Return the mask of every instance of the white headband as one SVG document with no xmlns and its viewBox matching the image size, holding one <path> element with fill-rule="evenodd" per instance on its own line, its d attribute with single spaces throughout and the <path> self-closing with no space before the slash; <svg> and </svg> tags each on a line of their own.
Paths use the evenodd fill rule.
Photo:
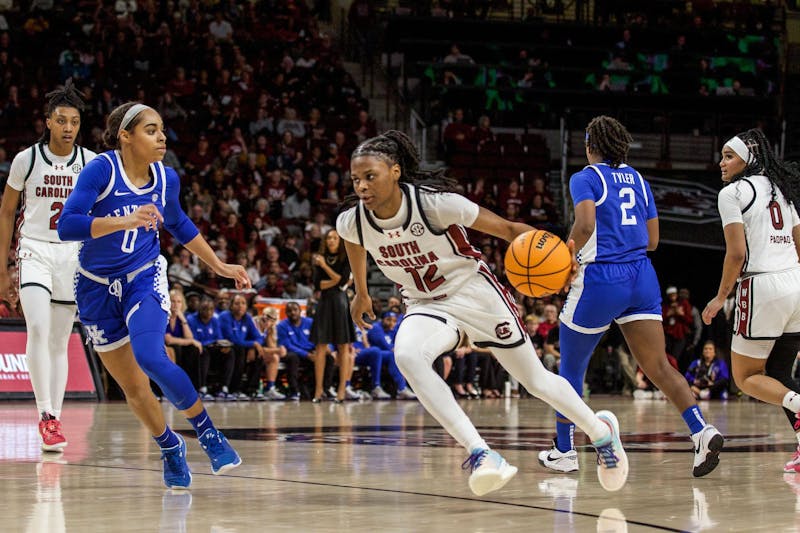
<svg viewBox="0 0 800 533">
<path fill-rule="evenodd" d="M 725 143 L 725 145 L 733 150 L 746 164 L 750 164 L 752 156 L 752 153 L 742 139 L 737 136 L 736 135 Z"/>
<path fill-rule="evenodd" d="M 118 131 L 118 135 L 127 128 L 127 127 L 136 116 L 143 111 L 152 108 L 144 104 L 138 103 L 129 108 L 124 115 L 119 127 Z"/>
</svg>

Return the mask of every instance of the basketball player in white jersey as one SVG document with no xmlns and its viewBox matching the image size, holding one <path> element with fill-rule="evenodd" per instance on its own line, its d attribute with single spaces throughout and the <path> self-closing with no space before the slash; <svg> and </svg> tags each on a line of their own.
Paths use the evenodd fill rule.
<svg viewBox="0 0 800 533">
<path fill-rule="evenodd" d="M 27 364 L 40 418 L 39 431 L 44 451 L 60 451 L 68 444 L 61 430 L 60 416 L 66 387 L 68 370 L 67 346 L 76 311 L 73 289 L 73 280 L 78 262 L 78 243 L 61 241 L 57 235 L 56 226 L 66 199 L 73 189 L 79 173 L 88 162 L 95 157 L 95 153 L 75 144 L 81 125 L 81 112 L 85 103 L 69 79 L 63 87 L 47 94 L 46 127 L 42 138 L 37 143 L 17 154 L 13 160 L 0 207 L 0 294 L 5 294 L 10 285 L 7 263 L 13 233 L 16 210 L 22 197 L 21 215 L 18 222 L 19 238 L 17 253 L 20 301 L 27 320 L 27 339 L 26 350 Z"/>
<path fill-rule="evenodd" d="M 369 330 L 364 314 L 375 320 L 366 278 L 366 255 L 368 251 L 385 275 L 399 285 L 407 304 L 407 313 L 396 335 L 395 361 L 424 406 L 470 454 L 462 467 L 471 470 L 469 486 L 477 496 L 502 488 L 518 471 L 496 452 L 490 449 L 431 365 L 441 353 L 454 350 L 465 333 L 477 346 L 491 348 L 494 355 L 528 390 L 568 416 L 588 434 L 598 452 L 598 478 L 606 491 L 620 490 L 627 479 L 628 461 L 620 441 L 618 421 L 610 411 L 593 412 L 563 378 L 547 371 L 536 356 L 511 296 L 500 284 L 467 239 L 465 226 L 510 241 L 533 227 L 510 222 L 455 193 L 454 182 L 438 173 L 419 171 L 419 156 L 410 139 L 402 132 L 390 131 L 361 143 L 351 156 L 351 172 L 356 198 L 348 198 L 350 207 L 337 218 L 337 229 L 344 241 L 355 281 L 356 294 L 350 309 L 356 325 Z"/>
<path fill-rule="evenodd" d="M 731 138 L 723 147 L 720 165 L 723 181 L 729 183 L 719 193 L 718 206 L 724 230 L 726 251 L 718 293 L 708 304 L 702 314 L 703 321 L 709 325 L 738 281 L 731 354 L 733 376 L 738 387 L 752 397 L 784 408 L 792 421 L 800 410 L 800 395 L 788 386 L 793 384 L 788 375 L 777 375 L 769 370 L 774 358 L 796 357 L 796 342 L 794 353 L 779 348 L 775 341 L 800 336 L 800 220 L 797 210 L 800 200 L 800 173 L 796 168 L 776 159 L 766 138 L 760 130 L 752 129 Z M 799 463 L 794 457 L 786 467 Z M 777 367 L 792 368 L 790 362 Z"/>
</svg>

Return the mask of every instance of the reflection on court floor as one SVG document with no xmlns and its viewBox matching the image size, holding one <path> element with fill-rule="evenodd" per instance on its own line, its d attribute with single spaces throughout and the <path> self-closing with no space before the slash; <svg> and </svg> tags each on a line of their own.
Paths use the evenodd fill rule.
<svg viewBox="0 0 800 533">
<path fill-rule="evenodd" d="M 692 449 L 679 415 L 666 402 L 612 397 L 592 397 L 591 407 L 616 411 L 632 465 L 628 484 L 620 493 L 606 494 L 597 483 L 594 453 L 579 435 L 580 472 L 563 476 L 539 466 L 535 452 L 551 445 L 553 411 L 537 400 L 473 400 L 460 403 L 491 445 L 504 450 L 504 456 L 521 471 L 504 489 L 478 500 L 467 488 L 467 474 L 459 468 L 466 455 L 417 402 L 374 402 L 345 404 L 271 403 L 210 404 L 209 411 L 242 455 L 245 464 L 228 475 L 214 476 L 195 438 L 187 438 L 189 462 L 194 474 L 191 492 L 174 492 L 162 488 L 159 452 L 147 433 L 122 404 L 68 403 L 62 416 L 69 445 L 63 454 L 44 454 L 40 451 L 32 403 L 0 403 L 0 465 L 4 486 L 2 531 L 59 532 L 68 531 L 250 532 L 254 530 L 331 531 L 545 531 L 562 532 L 607 531 L 794 531 L 800 521 L 800 474 L 784 474 L 781 468 L 797 444 L 780 410 L 751 400 L 704 404 L 704 413 L 728 438 L 719 469 L 706 478 L 691 477 Z M 189 424 L 165 404 L 168 422 L 188 437 L 194 437 Z"/>
</svg>

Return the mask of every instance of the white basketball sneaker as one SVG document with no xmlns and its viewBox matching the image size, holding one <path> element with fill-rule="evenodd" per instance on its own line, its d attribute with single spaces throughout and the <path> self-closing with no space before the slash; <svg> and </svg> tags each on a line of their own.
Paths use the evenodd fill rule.
<svg viewBox="0 0 800 533">
<path fill-rule="evenodd" d="M 554 439 L 553 446 L 550 450 L 541 451 L 538 455 L 538 459 L 541 465 L 555 471 L 568 473 L 580 470 L 579 469 L 578 456 L 576 450 L 569 450 L 565 452 L 559 451 Z"/>
<path fill-rule="evenodd" d="M 694 460 L 693 473 L 694 477 L 701 477 L 707 475 L 715 469 L 719 462 L 719 454 L 723 447 L 724 443 L 724 438 L 715 427 L 709 424 L 705 426 L 702 430 L 691 436 L 694 446 Z"/>
<path fill-rule="evenodd" d="M 602 487 L 608 491 L 616 491 L 621 489 L 626 483 L 629 467 L 628 460 L 620 439 L 619 424 L 615 415 L 609 411 L 603 410 L 596 413 L 597 417 L 609 426 L 611 433 L 607 439 L 594 443 L 598 456 L 598 464 L 597 469 L 598 479 Z"/>
<path fill-rule="evenodd" d="M 511 480 L 518 470 L 515 466 L 508 464 L 504 458 L 494 451 L 477 447 L 471 453 L 470 457 L 462 464 L 462 468 L 470 470 L 469 486 L 475 495 L 481 496 L 501 488 Z"/>
</svg>

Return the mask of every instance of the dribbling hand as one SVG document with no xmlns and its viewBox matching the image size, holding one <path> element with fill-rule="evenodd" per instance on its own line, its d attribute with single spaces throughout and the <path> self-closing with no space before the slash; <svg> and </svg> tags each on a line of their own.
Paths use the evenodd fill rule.
<svg viewBox="0 0 800 533">
<path fill-rule="evenodd" d="M 373 310 L 371 297 L 366 293 L 363 294 L 359 292 L 355 296 L 350 306 L 351 318 L 357 327 L 365 329 L 371 329 L 372 326 L 364 320 L 363 315 L 366 314 L 373 322 L 376 318 Z"/>
</svg>

